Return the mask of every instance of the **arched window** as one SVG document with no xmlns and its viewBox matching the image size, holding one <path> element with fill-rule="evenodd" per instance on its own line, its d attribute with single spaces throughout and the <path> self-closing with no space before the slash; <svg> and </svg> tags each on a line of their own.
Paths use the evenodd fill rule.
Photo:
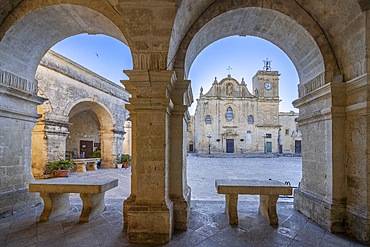
<svg viewBox="0 0 370 247">
<path fill-rule="evenodd" d="M 233 116 L 234 118 L 233 113 L 233 109 L 230 107 L 228 107 L 225 115 L 226 119 L 226 120 L 230 121 L 233 120 Z"/>
<path fill-rule="evenodd" d="M 207 124 L 211 124 L 211 119 L 210 115 L 207 115 L 205 119 L 205 123 Z"/>
<path fill-rule="evenodd" d="M 253 124 L 254 123 L 254 119 L 252 115 L 249 115 L 248 118 L 248 124 Z"/>
</svg>

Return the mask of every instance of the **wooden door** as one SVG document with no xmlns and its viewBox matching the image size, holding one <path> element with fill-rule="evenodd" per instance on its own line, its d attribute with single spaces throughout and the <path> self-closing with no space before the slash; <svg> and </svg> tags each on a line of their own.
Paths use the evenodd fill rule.
<svg viewBox="0 0 370 247">
<path fill-rule="evenodd" d="M 226 139 L 226 153 L 234 153 L 234 139 Z"/>
<path fill-rule="evenodd" d="M 84 158 L 90 158 L 91 153 L 93 152 L 93 141 L 88 141 L 80 140 L 80 154 L 83 153 L 84 153 Z"/>
</svg>

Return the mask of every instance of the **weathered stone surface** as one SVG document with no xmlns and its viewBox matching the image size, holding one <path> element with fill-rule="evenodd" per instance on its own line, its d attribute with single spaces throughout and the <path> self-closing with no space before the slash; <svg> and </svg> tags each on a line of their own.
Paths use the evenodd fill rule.
<svg viewBox="0 0 370 247">
<path fill-rule="evenodd" d="M 130 81 L 125 83 L 127 90 L 131 92 L 133 165 L 132 176 L 132 193 L 125 207 L 141 225 L 140 229 L 129 226 L 129 235 L 138 242 L 160 242 L 169 240 L 173 224 L 171 180 L 179 178 L 185 161 L 174 163 L 174 175 L 169 171 L 175 156 L 170 154 L 173 150 L 179 150 L 180 142 L 174 142 L 176 148 L 172 149 L 171 138 L 181 138 L 173 128 L 183 128 L 184 124 L 174 117 L 171 123 L 171 113 L 177 111 L 182 105 L 175 100 L 180 94 L 172 93 L 180 90 L 171 82 L 172 68 L 185 80 L 193 60 L 209 44 L 219 39 L 232 35 L 253 35 L 269 40 L 286 52 L 296 67 L 300 79 L 299 100 L 295 103 L 300 109 L 299 125 L 302 132 L 303 176 L 297 195 L 297 208 L 320 224 L 333 231 L 347 230 L 342 226 L 348 226 L 348 232 L 369 245 L 369 200 L 368 171 L 369 121 L 368 112 L 370 57 L 370 14 L 367 1 L 343 0 L 304 1 L 208 0 L 181 0 L 144 1 L 128 0 L 93 1 L 77 0 L 73 1 L 55 0 L 44 1 L 38 0 L 10 1 L 0 0 L 0 175 L 0 213 L 11 211 L 24 203 L 24 191 L 31 178 L 31 133 L 38 117 L 35 106 L 43 102 L 36 95 L 36 70 L 42 57 L 52 45 L 70 36 L 81 33 L 106 34 L 128 43 L 133 54 L 134 70 L 129 73 Z M 145 219 L 146 215 L 129 210 L 135 204 L 153 209 L 159 204 L 166 205 L 157 216 L 166 222 L 154 230 L 146 231 L 145 227 L 152 218 Z M 109 142 L 116 140 L 112 146 L 105 144 L 106 157 L 113 154 L 110 150 L 120 149 L 122 130 L 114 130 L 110 124 L 102 133 Z M 63 126 L 52 124 L 47 129 L 46 138 L 50 137 L 50 142 L 61 141 L 66 132 Z M 33 142 L 44 146 L 49 139 L 43 139 L 43 126 L 37 126 L 37 135 Z M 66 114 L 54 118 L 53 122 L 67 124 Z M 180 189 L 183 194 L 186 190 L 186 176 L 182 175 Z M 47 150 L 41 147 L 34 150 L 43 154 Z M 74 97 L 74 87 L 66 93 Z M 86 98 L 91 98 L 96 104 L 96 98 L 87 93 Z M 54 151 L 61 154 L 62 148 L 56 146 Z M 182 203 L 187 193 L 177 198 Z M 72 115 L 77 113 L 82 108 L 75 108 Z"/>
</svg>

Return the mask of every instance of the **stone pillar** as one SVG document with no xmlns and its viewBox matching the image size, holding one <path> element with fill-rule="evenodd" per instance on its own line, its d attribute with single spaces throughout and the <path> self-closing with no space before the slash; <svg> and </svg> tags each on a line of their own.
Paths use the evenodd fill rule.
<svg viewBox="0 0 370 247">
<path fill-rule="evenodd" d="M 45 165 L 48 161 L 48 154 L 47 137 L 45 133 L 45 122 L 43 121 L 38 121 L 32 133 L 32 173 L 34 177 L 34 178 L 39 179 L 43 178 Z"/>
<path fill-rule="evenodd" d="M 346 127 L 345 129 L 348 155 L 347 160 L 347 222 L 349 234 L 355 237 L 370 246 L 370 174 L 370 157 L 369 153 L 370 147 L 370 107 L 369 103 L 370 89 L 370 46 L 366 45 L 366 73 L 347 82 L 347 96 Z M 366 44 L 370 44 L 370 11 L 369 9 L 364 13 L 366 16 Z"/>
<path fill-rule="evenodd" d="M 309 92 L 305 95 L 300 95 L 300 99 L 294 101 L 295 107 L 299 108 L 300 114 L 298 121 L 302 135 L 302 179 L 300 183 L 300 187 L 294 192 L 294 205 L 295 209 L 312 219 L 328 230 L 335 232 L 343 232 L 345 219 L 346 185 L 345 173 L 346 165 L 346 146 L 344 138 L 345 108 L 346 91 L 345 83 L 339 82 L 326 84 Z"/>
<path fill-rule="evenodd" d="M 26 80 L 6 71 L 0 70 L 0 100 L 1 104 L 0 111 L 0 202 L 0 217 L 15 213 L 19 209 L 23 209 L 34 204 L 36 201 L 40 201 L 35 194 L 28 193 L 28 183 L 34 179 L 31 172 L 32 132 L 37 121 L 41 115 L 37 114 L 36 106 L 43 103 L 43 99 L 37 96 L 37 81 L 30 81 Z"/>
<path fill-rule="evenodd" d="M 189 215 L 191 194 L 191 189 L 187 183 L 187 162 L 186 158 L 187 154 L 186 148 L 186 144 L 187 122 L 189 121 L 189 117 L 187 113 L 188 107 L 192 101 L 192 98 L 186 97 L 190 89 L 189 86 L 191 81 L 185 80 L 177 81 L 171 97 L 171 98 L 174 103 L 174 108 L 171 115 L 171 133 L 170 172 L 170 196 L 173 201 L 174 209 L 174 230 L 187 230 L 188 226 Z M 184 102 L 184 98 L 187 98 L 188 103 Z"/>
<path fill-rule="evenodd" d="M 106 130 L 102 130 L 100 131 L 101 151 L 101 167 L 104 168 L 115 168 L 115 161 L 118 150 L 117 149 L 117 143 L 121 143 L 121 147 L 122 146 L 123 136 L 123 132 L 118 131 Z"/>
<path fill-rule="evenodd" d="M 126 121 L 124 127 L 125 134 L 123 144 L 123 153 L 127 154 L 132 155 L 132 128 L 131 121 Z"/>
<path fill-rule="evenodd" d="M 128 240 L 132 243 L 165 243 L 170 240 L 173 230 L 173 204 L 169 197 L 169 154 L 170 150 L 169 135 L 170 115 L 173 105 L 169 97 L 172 87 L 173 75 L 173 71 L 132 70 L 125 72 L 131 80 L 122 81 L 126 88 L 131 94 L 130 104 L 126 106 L 130 113 L 132 120 L 132 141 L 133 147 L 132 154 L 133 158 L 132 171 L 132 190 L 131 195 L 124 203 L 124 207 L 125 213 L 124 217 Z"/>
<path fill-rule="evenodd" d="M 35 178 L 42 178 L 45 165 L 49 161 L 51 161 L 65 158 L 66 146 L 66 139 L 69 133 L 68 130 L 69 125 L 67 121 L 61 122 L 57 122 L 49 120 L 40 120 L 36 125 L 33 131 L 32 136 L 32 172 Z"/>
<path fill-rule="evenodd" d="M 69 134 L 68 129 L 69 126 L 67 121 L 63 123 L 50 121 L 47 120 L 45 123 L 45 133 L 47 141 L 47 149 L 48 161 L 56 160 L 61 159 L 65 159 L 66 145 L 66 139 L 68 135 Z"/>
</svg>

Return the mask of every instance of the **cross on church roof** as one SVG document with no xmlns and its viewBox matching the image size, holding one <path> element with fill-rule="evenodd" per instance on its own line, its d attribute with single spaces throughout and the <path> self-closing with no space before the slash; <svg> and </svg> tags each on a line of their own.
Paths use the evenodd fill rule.
<svg viewBox="0 0 370 247">
<path fill-rule="evenodd" d="M 231 77 L 231 71 L 232 69 L 229 65 L 227 69 L 229 71 L 228 76 L 229 77 Z"/>
</svg>

